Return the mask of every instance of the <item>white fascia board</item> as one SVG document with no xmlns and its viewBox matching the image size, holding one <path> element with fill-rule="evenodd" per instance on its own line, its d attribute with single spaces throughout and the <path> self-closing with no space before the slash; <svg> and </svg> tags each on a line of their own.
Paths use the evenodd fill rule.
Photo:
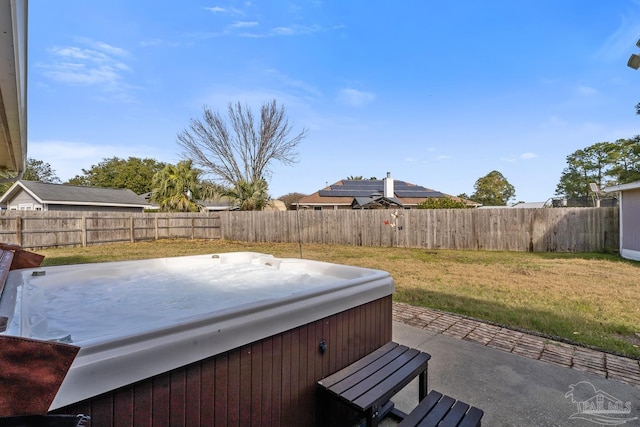
<svg viewBox="0 0 640 427">
<path fill-rule="evenodd" d="M 638 189 L 640 188 L 640 181 L 637 181 L 629 183 L 603 188 L 604 193 L 605 192 L 612 192 L 629 190 Z"/>
</svg>

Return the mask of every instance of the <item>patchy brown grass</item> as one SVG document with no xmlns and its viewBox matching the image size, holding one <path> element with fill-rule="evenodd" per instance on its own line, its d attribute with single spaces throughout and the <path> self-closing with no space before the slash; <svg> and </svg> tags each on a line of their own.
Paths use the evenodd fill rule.
<svg viewBox="0 0 640 427">
<path fill-rule="evenodd" d="M 395 300 L 456 313 L 564 339 L 639 358 L 637 333 L 640 333 L 640 263 L 623 260 L 616 255 L 598 254 L 565 254 L 380 248 L 322 245 L 302 245 L 302 258 L 380 269 L 390 272 L 396 283 Z M 79 248 L 46 249 L 38 252 L 46 255 L 44 265 L 84 263 L 236 251 L 258 251 L 281 257 L 300 257 L 300 247 L 296 244 L 261 244 L 200 240 L 162 240 L 130 244 L 118 244 Z"/>
</svg>

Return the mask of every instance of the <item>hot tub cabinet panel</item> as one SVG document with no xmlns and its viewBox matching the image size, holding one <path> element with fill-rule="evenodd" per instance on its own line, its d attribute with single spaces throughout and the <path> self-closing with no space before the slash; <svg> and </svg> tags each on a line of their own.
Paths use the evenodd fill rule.
<svg viewBox="0 0 640 427">
<path fill-rule="evenodd" d="M 70 405 L 56 409 L 55 413 L 82 413 L 92 416 L 92 426 L 259 426 L 314 426 L 318 418 L 316 384 L 318 380 L 344 367 L 390 341 L 392 333 L 391 305 L 393 300 L 389 295 L 277 334 L 169 371 Z M 326 344 L 326 352 L 322 352 L 319 345 L 323 340 Z"/>
</svg>

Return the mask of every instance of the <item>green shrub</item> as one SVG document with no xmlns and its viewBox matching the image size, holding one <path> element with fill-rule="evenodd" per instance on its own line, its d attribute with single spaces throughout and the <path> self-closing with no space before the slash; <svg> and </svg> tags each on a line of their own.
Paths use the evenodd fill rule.
<svg viewBox="0 0 640 427">
<path fill-rule="evenodd" d="M 417 207 L 419 209 L 461 209 L 468 208 L 467 204 L 462 201 L 447 197 L 439 197 L 437 198 L 428 198 L 424 201 L 418 204 Z"/>
</svg>

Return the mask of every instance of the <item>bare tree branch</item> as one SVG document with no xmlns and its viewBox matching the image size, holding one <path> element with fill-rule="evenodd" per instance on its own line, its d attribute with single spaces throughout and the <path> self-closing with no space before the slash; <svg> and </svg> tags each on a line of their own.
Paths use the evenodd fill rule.
<svg viewBox="0 0 640 427">
<path fill-rule="evenodd" d="M 291 127 L 287 119 L 284 106 L 280 106 L 273 100 L 263 104 L 260 116 L 260 123 L 256 124 L 251 110 L 239 102 L 228 104 L 228 118 L 227 122 L 216 112 L 212 112 L 207 106 L 203 107 L 203 119 L 191 119 L 189 127 L 177 135 L 178 144 L 184 149 L 183 156 L 190 159 L 205 171 L 211 173 L 224 183 L 235 186 L 242 181 L 250 183 L 268 179 L 273 163 L 293 164 L 297 161 L 297 146 L 307 136 L 306 128 L 290 139 Z"/>
</svg>

